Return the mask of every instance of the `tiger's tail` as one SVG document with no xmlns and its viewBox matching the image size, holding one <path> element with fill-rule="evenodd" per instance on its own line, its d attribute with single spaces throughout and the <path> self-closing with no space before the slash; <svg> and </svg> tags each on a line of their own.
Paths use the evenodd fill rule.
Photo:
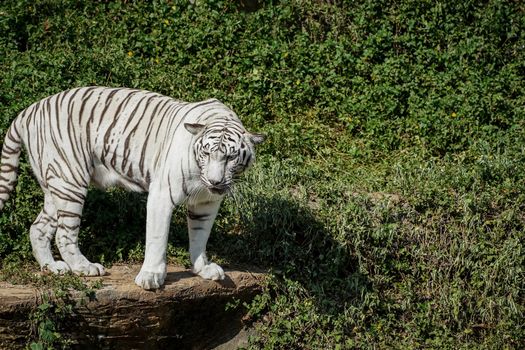
<svg viewBox="0 0 525 350">
<path fill-rule="evenodd" d="M 6 135 L 1 152 L 0 165 L 0 211 L 8 199 L 10 193 L 14 188 L 16 184 L 18 175 L 17 172 L 18 169 L 21 150 L 22 139 L 16 125 L 16 119 L 8 129 Z"/>
</svg>

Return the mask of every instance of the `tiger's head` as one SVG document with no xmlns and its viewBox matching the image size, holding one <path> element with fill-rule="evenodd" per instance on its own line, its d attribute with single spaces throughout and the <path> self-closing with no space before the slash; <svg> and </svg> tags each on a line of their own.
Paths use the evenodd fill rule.
<svg viewBox="0 0 525 350">
<path fill-rule="evenodd" d="M 225 194 L 231 187 L 233 183 L 233 179 L 239 175 L 253 163 L 255 159 L 255 145 L 262 143 L 265 139 L 265 135 L 252 133 L 247 132 L 239 122 L 233 121 L 216 121 L 206 125 L 185 123 L 184 126 L 189 132 L 197 137 L 194 146 L 194 152 L 200 172 L 200 178 L 202 182 L 211 193 L 218 194 Z"/>
</svg>

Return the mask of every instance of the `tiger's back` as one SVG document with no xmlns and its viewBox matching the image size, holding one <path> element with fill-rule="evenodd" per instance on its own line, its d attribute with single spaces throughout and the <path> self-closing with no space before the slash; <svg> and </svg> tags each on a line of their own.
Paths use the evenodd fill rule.
<svg viewBox="0 0 525 350">
<path fill-rule="evenodd" d="M 16 122 L 23 125 L 21 136 L 26 146 L 34 173 L 42 186 L 47 186 L 50 180 L 59 175 L 62 180 L 67 179 L 76 183 L 86 185 L 91 181 L 96 185 L 103 188 L 115 185 L 119 185 L 134 191 L 147 191 L 153 174 L 158 166 L 163 151 L 168 153 L 174 142 L 179 146 L 190 141 L 188 133 L 181 129 L 181 122 L 195 122 L 195 109 L 207 106 L 215 109 L 221 105 L 218 100 L 210 100 L 195 104 L 180 102 L 169 97 L 148 91 L 122 88 L 87 87 L 68 90 L 46 98 L 30 106 L 21 112 Z"/>
</svg>

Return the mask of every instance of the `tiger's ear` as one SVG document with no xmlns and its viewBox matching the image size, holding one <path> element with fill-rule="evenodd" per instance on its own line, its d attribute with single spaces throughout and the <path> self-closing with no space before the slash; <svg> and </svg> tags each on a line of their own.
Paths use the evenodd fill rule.
<svg viewBox="0 0 525 350">
<path fill-rule="evenodd" d="M 253 145 L 257 145 L 261 143 L 266 139 L 266 135 L 257 133 L 247 133 L 247 136 L 250 141 Z"/>
<path fill-rule="evenodd" d="M 196 135 L 204 129 L 205 126 L 206 125 L 194 123 L 196 124 L 188 123 L 184 123 L 184 125 L 187 131 L 189 131 L 191 134 Z"/>
</svg>

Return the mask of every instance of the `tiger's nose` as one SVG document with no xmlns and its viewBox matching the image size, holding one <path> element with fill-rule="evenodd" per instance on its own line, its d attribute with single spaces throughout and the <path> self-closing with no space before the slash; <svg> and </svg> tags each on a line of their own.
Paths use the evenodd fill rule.
<svg viewBox="0 0 525 350">
<path fill-rule="evenodd" d="M 222 183 L 224 177 L 225 171 L 225 164 L 219 160 L 214 159 L 210 159 L 206 172 L 206 177 L 211 186 L 216 186 L 221 183 Z"/>
<path fill-rule="evenodd" d="M 210 184 L 214 186 L 220 185 L 222 181 L 221 179 L 217 180 L 218 179 L 209 179 Z"/>
</svg>

